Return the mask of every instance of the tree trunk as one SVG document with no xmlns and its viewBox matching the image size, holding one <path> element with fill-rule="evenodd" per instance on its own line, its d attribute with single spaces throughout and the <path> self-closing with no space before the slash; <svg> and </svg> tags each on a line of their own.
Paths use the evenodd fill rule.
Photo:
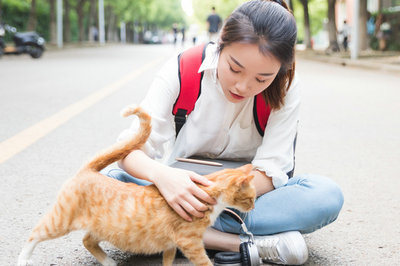
<svg viewBox="0 0 400 266">
<path fill-rule="evenodd" d="M 66 43 L 71 42 L 71 34 L 70 17 L 69 18 L 70 10 L 70 5 L 69 0 L 63 0 L 64 5 L 64 9 L 63 24 L 64 30 L 63 35 L 64 33 L 64 39 Z"/>
<path fill-rule="evenodd" d="M 335 8 L 336 0 L 328 0 L 328 27 L 329 41 L 329 45 L 328 50 L 334 52 L 338 52 L 339 50 L 339 46 L 337 40 L 337 30 L 335 18 Z"/>
<path fill-rule="evenodd" d="M 98 20 L 97 19 L 97 0 L 90 0 L 90 5 L 88 23 L 89 30 L 88 33 L 88 40 L 92 42 L 94 41 L 94 38 L 92 30 L 94 27 L 98 28 L 97 25 Z"/>
<path fill-rule="evenodd" d="M 0 0 L 0 24 L 2 21 L 2 0 Z"/>
<path fill-rule="evenodd" d="M 116 17 L 114 12 L 112 6 L 108 6 L 107 8 L 108 12 L 108 17 L 107 40 L 110 41 L 118 41 L 116 38 L 115 30 L 116 28 Z"/>
<path fill-rule="evenodd" d="M 380 26 L 383 22 L 382 19 L 383 21 L 382 11 L 383 7 L 383 3 L 381 2 L 384 0 L 378 0 L 378 14 L 376 18 L 375 27 L 375 36 L 377 35 L 380 28 Z"/>
<path fill-rule="evenodd" d="M 37 21 L 36 8 L 36 0 L 31 0 L 31 6 L 29 16 L 27 27 L 27 30 L 30 31 L 34 31 L 36 28 Z"/>
<path fill-rule="evenodd" d="M 360 1 L 360 11 L 359 16 L 360 14 L 359 21 L 359 47 L 360 51 L 364 51 L 364 50 L 368 49 L 368 42 L 367 23 L 367 1 Z"/>
<path fill-rule="evenodd" d="M 131 22 L 126 22 L 125 26 L 126 28 L 126 43 L 132 42 L 131 41 L 131 33 L 132 35 L 131 30 L 132 32 L 131 25 L 130 27 Z"/>
<path fill-rule="evenodd" d="M 294 13 L 294 9 L 293 0 L 286 1 L 288 2 L 288 5 L 291 11 Z"/>
<path fill-rule="evenodd" d="M 308 0 L 301 0 L 302 6 L 303 4 L 304 22 L 304 42 L 306 46 L 307 49 L 312 49 L 311 37 L 310 22 L 308 6 Z"/>
<path fill-rule="evenodd" d="M 87 0 L 78 0 L 76 8 L 77 16 L 78 14 L 78 21 L 79 37 L 79 42 L 83 42 L 85 38 L 84 34 L 85 32 L 83 20 L 84 19 L 84 15 L 83 8 L 86 1 Z"/>
<path fill-rule="evenodd" d="M 139 22 L 136 20 L 135 19 L 133 26 L 133 43 L 139 43 Z"/>
<path fill-rule="evenodd" d="M 56 44 L 57 42 L 57 31 L 56 12 L 56 0 L 49 0 L 50 8 L 50 43 L 52 44 Z"/>
<path fill-rule="evenodd" d="M 143 43 L 144 41 L 144 34 L 145 28 L 144 30 L 145 26 L 145 23 L 143 23 L 140 21 L 138 21 L 138 41 L 139 43 Z"/>
</svg>

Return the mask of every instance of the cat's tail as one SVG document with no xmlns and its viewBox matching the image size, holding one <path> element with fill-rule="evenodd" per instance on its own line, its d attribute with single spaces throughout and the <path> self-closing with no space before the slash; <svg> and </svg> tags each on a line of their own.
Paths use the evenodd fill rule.
<svg viewBox="0 0 400 266">
<path fill-rule="evenodd" d="M 98 172 L 110 164 L 126 157 L 131 151 L 140 149 L 144 144 L 147 140 L 151 132 L 151 117 L 141 108 L 137 106 L 129 106 L 121 111 L 121 116 L 126 117 L 132 115 L 138 115 L 140 122 L 140 129 L 137 134 L 132 137 L 120 142 L 100 153 L 84 166 L 84 169 L 86 169 Z"/>
</svg>

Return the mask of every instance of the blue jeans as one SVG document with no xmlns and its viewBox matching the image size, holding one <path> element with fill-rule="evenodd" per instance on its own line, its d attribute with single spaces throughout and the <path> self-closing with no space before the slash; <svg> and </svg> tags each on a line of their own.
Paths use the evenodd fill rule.
<svg viewBox="0 0 400 266">
<path fill-rule="evenodd" d="M 248 213 L 242 213 L 235 210 L 243 219 L 249 231 L 256 235 L 269 235 L 287 231 L 300 231 L 301 234 L 310 233 L 327 225 L 336 220 L 343 204 L 343 195 L 341 190 L 336 183 L 326 177 L 314 175 L 300 175 L 290 178 L 287 184 L 263 195 L 257 198 L 255 204 L 255 208 Z M 220 231 L 238 234 L 242 232 L 240 224 L 228 215 L 222 212 L 212 227 Z M 151 184 L 150 182 L 132 177 L 121 169 L 106 169 L 101 172 L 108 176 L 124 182 L 131 182 L 141 185 L 147 185 Z"/>
</svg>

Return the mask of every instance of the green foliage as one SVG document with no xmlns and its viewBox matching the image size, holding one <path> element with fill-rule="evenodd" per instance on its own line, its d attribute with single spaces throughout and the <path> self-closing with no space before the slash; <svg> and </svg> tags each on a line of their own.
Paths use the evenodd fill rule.
<svg viewBox="0 0 400 266">
<path fill-rule="evenodd" d="M 2 0 L 3 7 L 4 6 L 12 6 L 12 7 L 21 11 L 22 10 L 29 10 L 30 8 L 30 1 L 26 0 Z"/>
<path fill-rule="evenodd" d="M 159 25 L 161 27 L 170 28 L 172 24 L 176 22 L 179 23 L 184 23 L 184 13 L 181 6 L 180 0 L 171 1 L 159 0 L 153 0 L 150 6 L 151 12 L 149 18 L 149 22 Z"/>
<path fill-rule="evenodd" d="M 79 36 L 78 21 L 78 17 L 76 12 L 75 11 L 74 6 L 71 6 L 71 8 L 69 14 L 70 21 L 71 37 L 71 41 L 75 42 L 79 40 Z"/>
<path fill-rule="evenodd" d="M 211 12 L 211 8 L 214 6 L 216 9 L 216 13 L 221 16 L 222 20 L 224 20 L 231 14 L 233 10 L 241 4 L 247 1 L 243 0 L 192 0 L 193 4 L 194 14 L 194 21 L 201 25 L 205 28 L 206 26 L 206 21 L 208 16 Z"/>
<path fill-rule="evenodd" d="M 19 30 L 21 30 L 25 29 L 27 21 L 27 19 L 29 15 L 30 4 L 25 0 L 26 1 L 10 0 L 3 0 L 2 5 L 3 10 L 2 15 L 2 21 L 3 23 L 11 25 L 15 27 Z"/>
<path fill-rule="evenodd" d="M 312 36 L 316 34 L 323 29 L 324 21 L 327 17 L 327 12 L 328 8 L 327 4 L 327 0 L 309 0 L 308 3 L 310 21 L 311 33 Z M 304 19 L 303 6 L 299 0 L 293 0 L 294 10 L 294 14 L 296 19 L 298 30 L 298 40 L 304 40 Z"/>
<path fill-rule="evenodd" d="M 244 0 L 192 0 L 193 4 L 195 21 L 201 25 L 206 26 L 206 20 L 211 11 L 211 7 L 215 5 L 217 13 L 221 16 L 222 19 L 226 19 L 235 8 L 246 1 Z M 317 33 L 323 29 L 324 21 L 327 16 L 327 0 L 309 0 L 309 6 L 308 4 L 309 11 L 311 31 L 312 35 Z M 304 21 L 303 6 L 299 0 L 293 0 L 294 10 L 294 14 L 296 19 L 298 30 L 298 39 L 301 40 L 304 38 Z"/>
<path fill-rule="evenodd" d="M 17 31 L 22 32 L 26 30 L 31 6 L 31 1 L 27 0 L 2 0 L 2 6 L 3 10 L 2 15 L 2 22 L 10 25 L 16 27 Z M 37 12 L 37 24 L 36 31 L 46 39 L 48 39 L 49 35 L 49 23 L 48 2 L 44 0 L 37 0 L 36 6 Z M 10 38 L 5 40 L 10 41 Z"/>
<path fill-rule="evenodd" d="M 378 50 L 379 48 L 379 41 L 376 36 L 372 36 L 370 42 L 370 47 L 374 50 Z"/>
<path fill-rule="evenodd" d="M 184 23 L 184 13 L 181 7 L 180 0 L 134 0 L 136 1 L 128 0 L 106 0 L 107 4 L 112 5 L 117 16 L 122 20 L 126 22 L 132 22 L 136 21 L 149 24 L 155 25 L 159 28 L 170 28 L 173 22 Z"/>
<path fill-rule="evenodd" d="M 185 16 L 181 6 L 181 0 L 104 0 L 105 10 L 110 5 L 117 18 L 117 23 L 122 20 L 126 22 L 138 22 L 144 24 L 151 25 L 156 28 L 170 28 L 174 22 L 182 24 L 185 22 Z M 2 21 L 17 28 L 18 31 L 26 31 L 31 5 L 31 0 L 2 0 Z M 36 0 L 37 16 L 37 22 L 36 31 L 40 34 L 47 40 L 49 40 L 50 22 L 50 9 L 49 0 Z M 79 0 L 69 0 L 70 4 L 70 14 L 68 14 L 70 19 L 72 41 L 78 41 L 78 18 L 75 9 Z M 90 1 L 86 0 L 83 9 L 85 13 L 84 24 L 87 32 L 88 28 L 88 20 L 90 5 Z M 105 19 L 107 24 L 107 16 Z M 106 16 L 109 15 L 106 11 Z"/>
<path fill-rule="evenodd" d="M 50 36 L 49 29 L 50 22 L 49 5 L 48 1 L 41 0 L 37 0 L 36 8 L 37 10 L 37 20 L 36 31 L 47 40 L 49 40 Z M 26 17 L 29 17 L 29 13 L 28 11 L 28 16 Z"/>
</svg>

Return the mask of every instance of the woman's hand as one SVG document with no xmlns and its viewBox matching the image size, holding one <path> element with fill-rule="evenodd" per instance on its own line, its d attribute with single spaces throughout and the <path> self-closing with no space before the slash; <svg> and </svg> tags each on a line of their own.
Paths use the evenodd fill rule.
<svg viewBox="0 0 400 266">
<path fill-rule="evenodd" d="M 207 210 L 207 206 L 200 201 L 201 200 L 210 204 L 216 204 L 216 201 L 204 191 L 198 187 L 195 183 L 198 183 L 207 186 L 213 184 L 208 179 L 191 171 L 169 167 L 151 159 L 142 150 L 135 150 L 119 162 L 120 167 L 128 173 L 135 177 L 150 181 L 155 184 L 170 206 L 183 218 L 188 221 L 192 221 L 190 214 L 196 217 L 203 217 L 203 212 Z"/>
<path fill-rule="evenodd" d="M 203 190 L 198 187 L 195 183 L 198 183 L 207 186 L 213 184 L 208 179 L 191 171 L 167 167 L 164 172 L 152 180 L 170 206 L 184 219 L 191 222 L 192 220 L 189 214 L 200 218 L 204 216 L 204 211 L 208 210 L 208 207 L 199 200 L 202 200 L 210 204 L 216 204 L 216 201 Z"/>
</svg>

